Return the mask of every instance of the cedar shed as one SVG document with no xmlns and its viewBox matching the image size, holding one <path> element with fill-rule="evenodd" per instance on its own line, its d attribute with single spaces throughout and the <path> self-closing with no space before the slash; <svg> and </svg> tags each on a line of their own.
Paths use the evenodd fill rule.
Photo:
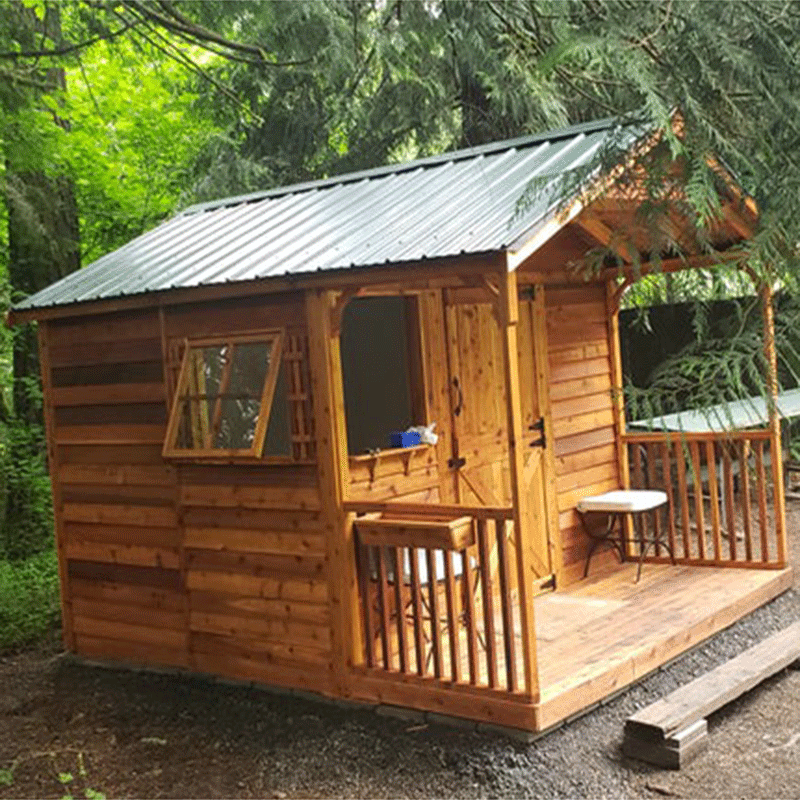
<svg viewBox="0 0 800 800">
<path fill-rule="evenodd" d="M 542 731 L 624 687 L 789 587 L 777 412 L 766 427 L 720 434 L 626 433 L 617 324 L 620 296 L 633 280 L 652 269 L 684 269 L 736 260 L 756 221 L 756 208 L 720 169 L 720 217 L 706 233 L 714 249 L 704 247 L 677 208 L 662 221 L 666 241 L 678 241 L 685 255 L 655 251 L 638 216 L 637 181 L 619 182 L 660 137 L 599 122 L 396 165 L 195 206 L 14 307 L 11 323 L 38 322 L 66 648 L 88 659 L 170 667 L 360 701 L 410 707 L 528 731 Z M 614 489 L 645 486 L 664 490 L 670 500 L 639 523 L 669 544 L 651 549 L 638 581 L 633 545 L 621 565 L 612 549 L 596 553 L 584 578 L 589 541 L 575 508 L 580 498 Z M 613 135 L 628 142 L 630 160 L 607 174 L 595 169 L 569 194 L 563 177 L 591 164 Z M 388 433 L 436 422 L 437 442 L 392 449 Z M 765 340 L 775 390 L 770 289 L 764 286 Z M 601 247 L 609 255 L 598 271 L 576 269 Z"/>
</svg>

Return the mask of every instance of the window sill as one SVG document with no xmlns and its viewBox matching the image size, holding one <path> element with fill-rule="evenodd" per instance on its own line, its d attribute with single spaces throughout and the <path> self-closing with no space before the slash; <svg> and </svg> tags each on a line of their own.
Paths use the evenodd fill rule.
<svg viewBox="0 0 800 800">
<path fill-rule="evenodd" d="M 382 460 L 400 457 L 429 449 L 433 445 L 423 444 L 408 447 L 398 448 L 390 448 L 378 450 L 373 453 L 360 454 L 348 456 L 351 464 L 363 464 L 375 460 Z"/>
</svg>

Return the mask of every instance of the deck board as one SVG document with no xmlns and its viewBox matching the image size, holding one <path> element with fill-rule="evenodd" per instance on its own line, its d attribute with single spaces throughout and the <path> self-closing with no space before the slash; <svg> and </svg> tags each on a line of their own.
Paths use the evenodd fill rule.
<svg viewBox="0 0 800 800">
<path fill-rule="evenodd" d="M 481 710 L 474 706 L 466 716 L 513 726 L 506 714 L 518 704 L 528 706 L 533 730 L 544 730 L 628 686 L 772 599 L 791 586 L 792 570 L 696 567 L 644 564 L 640 581 L 636 582 L 636 562 L 599 571 L 570 587 L 540 595 L 534 599 L 540 698 L 540 704 L 531 704 L 521 695 L 506 700 L 500 709 Z M 420 695 L 415 701 L 413 687 L 406 686 L 402 697 L 412 706 L 462 715 L 456 700 L 469 687 L 452 685 L 446 678 L 433 706 L 427 706 Z M 420 682 L 415 675 L 402 676 L 394 669 L 384 671 L 379 668 L 370 673 L 383 702 L 398 702 L 391 690 L 399 682 Z M 468 691 L 492 697 L 486 659 L 486 631 L 478 639 L 475 683 Z M 422 617 L 426 677 L 419 680 L 435 683 L 430 612 Z M 494 605 L 496 669 L 498 676 L 506 675 L 501 613 L 497 601 Z M 461 674 L 469 676 L 467 626 L 463 619 L 457 626 Z M 451 676 L 451 647 L 440 648 L 440 675 Z M 519 614 L 514 613 L 514 652 L 517 657 L 517 671 L 521 670 Z M 477 619 L 485 615 L 480 591 L 472 601 Z M 397 664 L 398 637 L 392 635 L 389 642 L 392 664 Z M 448 621 L 442 615 L 435 634 L 442 636 Z M 410 615 L 403 616 L 409 638 L 414 634 Z M 375 639 L 375 658 L 379 661 L 380 639 Z M 392 631 L 397 625 L 397 615 L 392 616 Z M 441 589 L 441 608 L 447 597 Z"/>
<path fill-rule="evenodd" d="M 535 602 L 539 672 L 541 692 L 540 726 L 546 728 L 624 687 L 737 620 L 789 587 L 791 580 L 791 570 L 758 570 L 658 565 L 645 565 L 640 583 L 633 582 L 637 565 L 627 565 L 593 577 L 565 590 L 538 597 Z"/>
</svg>

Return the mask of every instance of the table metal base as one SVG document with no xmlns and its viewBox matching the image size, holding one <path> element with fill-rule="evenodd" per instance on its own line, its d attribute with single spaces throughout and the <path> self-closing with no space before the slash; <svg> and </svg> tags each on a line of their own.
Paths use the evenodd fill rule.
<svg viewBox="0 0 800 800">
<path fill-rule="evenodd" d="M 646 511 L 638 512 L 589 511 L 585 512 L 577 510 L 584 530 L 592 540 L 586 559 L 583 577 L 588 577 L 591 558 L 599 545 L 608 542 L 616 552 L 622 564 L 626 561 L 625 544 L 631 544 L 639 546 L 638 566 L 636 580 L 640 580 L 642 566 L 647 553 L 651 546 L 663 546 L 670 555 L 672 563 L 676 563 L 674 554 L 669 542 L 660 537 L 646 537 L 641 532 L 636 538 L 630 539 L 624 536 L 623 516 L 646 513 L 652 509 Z M 605 529 L 592 529 L 589 525 L 586 518 L 588 514 L 600 514 L 607 513 L 608 519 Z M 618 534 L 614 535 L 615 527 L 619 527 Z"/>
</svg>

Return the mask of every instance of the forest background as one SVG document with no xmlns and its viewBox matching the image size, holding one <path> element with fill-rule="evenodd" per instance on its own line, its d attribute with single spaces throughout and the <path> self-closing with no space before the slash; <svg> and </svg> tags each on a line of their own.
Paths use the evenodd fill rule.
<svg viewBox="0 0 800 800">
<path fill-rule="evenodd" d="M 709 152 L 722 161 L 758 203 L 761 223 L 746 253 L 751 267 L 783 290 L 777 329 L 783 383 L 798 384 L 800 188 L 800 3 L 784 0 L 482 0 L 294 0 L 282 2 L 181 2 L 177 0 L 0 0 L 0 290 L 4 307 L 111 251 L 190 203 L 298 182 L 606 117 L 664 128 L 671 159 L 678 159 L 686 213 L 701 230 L 719 210 Z M 0 342 L 0 651 L 30 641 L 58 621 L 58 593 L 34 325 L 3 332 Z M 629 291 L 625 302 L 643 309 L 656 302 L 693 302 L 694 340 L 639 388 L 631 387 L 628 401 L 642 414 L 682 404 L 700 406 L 758 391 L 762 364 L 757 304 L 743 297 L 720 322 L 711 326 L 706 308 L 713 299 L 747 294 L 739 272 L 719 269 L 648 278 Z M 646 213 L 656 219 L 665 196 L 666 176 L 653 170 Z M 677 108 L 684 124 L 680 139 L 669 125 Z"/>
</svg>

